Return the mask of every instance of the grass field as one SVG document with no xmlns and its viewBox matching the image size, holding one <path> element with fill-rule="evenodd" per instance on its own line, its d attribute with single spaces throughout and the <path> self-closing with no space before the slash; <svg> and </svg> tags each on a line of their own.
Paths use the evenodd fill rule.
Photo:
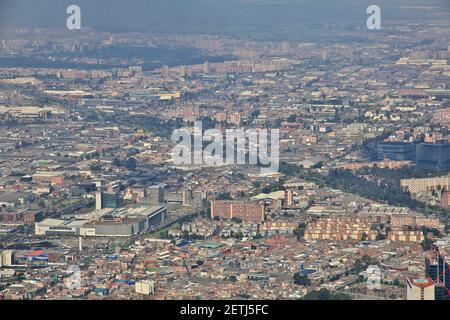
<svg viewBox="0 0 450 320">
<path fill-rule="evenodd" d="M 167 226 L 162 229 L 156 230 L 152 232 L 146 233 L 145 233 L 141 236 L 144 238 L 159 238 L 161 233 L 165 233 L 170 229 L 180 229 L 182 224 L 182 223 L 178 221 L 174 221 L 173 223 Z"/>
</svg>

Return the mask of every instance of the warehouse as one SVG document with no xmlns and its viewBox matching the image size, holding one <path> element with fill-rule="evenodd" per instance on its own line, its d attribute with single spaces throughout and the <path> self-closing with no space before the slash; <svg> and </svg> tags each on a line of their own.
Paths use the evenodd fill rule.
<svg viewBox="0 0 450 320">
<path fill-rule="evenodd" d="M 166 208 L 162 206 L 154 207 L 137 207 L 123 208 L 112 210 L 97 210 L 84 217 L 89 219 L 78 220 L 47 219 L 41 222 L 35 223 L 35 235 L 56 235 L 79 236 L 111 236 L 124 237 L 138 234 L 150 228 L 153 228 L 164 222 L 166 213 Z"/>
</svg>

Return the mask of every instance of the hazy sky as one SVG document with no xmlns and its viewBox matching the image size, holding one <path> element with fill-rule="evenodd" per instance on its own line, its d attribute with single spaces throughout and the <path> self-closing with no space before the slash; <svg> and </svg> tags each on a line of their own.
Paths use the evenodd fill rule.
<svg viewBox="0 0 450 320">
<path fill-rule="evenodd" d="M 366 8 L 372 4 L 380 5 L 382 12 L 382 18 L 386 22 L 400 22 L 413 19 L 419 22 L 427 22 L 437 17 L 450 20 L 450 0 L 0 0 L 0 28 L 7 26 L 59 26 L 64 27 L 67 16 L 66 7 L 71 4 L 78 4 L 81 8 L 83 26 L 110 28 L 113 30 L 125 28 L 159 32 L 200 32 L 204 30 L 210 32 L 245 31 L 299 24 L 321 24 L 344 23 L 364 26 L 367 17 Z"/>
</svg>

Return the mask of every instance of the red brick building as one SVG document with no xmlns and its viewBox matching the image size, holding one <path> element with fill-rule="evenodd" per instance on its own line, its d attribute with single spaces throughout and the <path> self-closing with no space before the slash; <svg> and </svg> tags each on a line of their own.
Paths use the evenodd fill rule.
<svg viewBox="0 0 450 320">
<path fill-rule="evenodd" d="M 265 207 L 263 202 L 254 201 L 248 202 L 241 201 L 223 200 L 217 200 L 215 201 L 211 201 L 211 218 L 219 217 L 225 219 L 238 218 L 245 222 L 256 222 L 258 223 L 264 221 L 265 215 Z"/>
<path fill-rule="evenodd" d="M 447 192 L 442 195 L 441 203 L 441 207 L 444 208 L 450 208 L 450 192 Z"/>
</svg>

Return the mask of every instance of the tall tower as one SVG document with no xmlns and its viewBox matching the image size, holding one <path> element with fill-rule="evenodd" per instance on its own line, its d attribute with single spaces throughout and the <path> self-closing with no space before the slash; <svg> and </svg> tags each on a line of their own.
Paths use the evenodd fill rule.
<svg viewBox="0 0 450 320">
<path fill-rule="evenodd" d="M 2 261 L 1 265 L 2 264 L 4 266 L 12 266 L 15 262 L 15 255 L 13 251 L 11 250 L 5 250 L 2 254 L 1 252 L 0 257 Z"/>
<path fill-rule="evenodd" d="M 97 190 L 96 193 L 96 210 L 99 210 L 103 208 L 102 205 L 102 192 L 101 190 Z"/>
<path fill-rule="evenodd" d="M 432 250 L 430 252 L 429 257 L 425 259 L 426 276 L 431 278 L 434 282 L 435 286 L 435 300 L 448 300 L 450 297 L 450 266 L 447 258 L 442 255 L 439 251 L 438 247 L 433 246 Z"/>
<path fill-rule="evenodd" d="M 163 65 L 163 69 L 162 74 L 164 78 L 169 78 L 169 66 L 165 65 L 164 67 Z"/>
<path fill-rule="evenodd" d="M 209 74 L 210 70 L 209 68 L 209 64 L 206 60 L 206 62 L 204 62 L 203 67 L 203 73 L 205 74 Z"/>
<path fill-rule="evenodd" d="M 293 191 L 289 189 L 287 190 L 285 190 L 285 207 L 292 207 L 293 205 Z"/>
<path fill-rule="evenodd" d="M 178 74 L 179 76 L 184 78 L 186 74 L 186 68 L 183 64 L 183 66 L 180 66 L 178 69 Z"/>
<path fill-rule="evenodd" d="M 189 206 L 191 205 L 191 201 L 193 197 L 193 193 L 191 189 L 184 189 L 182 195 L 182 202 L 183 206 Z"/>
<path fill-rule="evenodd" d="M 161 186 L 157 185 L 158 186 L 150 186 L 147 190 L 147 196 L 150 203 L 155 204 L 160 204 L 164 203 L 164 190 Z"/>
<path fill-rule="evenodd" d="M 435 286 L 433 280 L 429 277 L 425 279 L 413 279 L 407 278 L 407 300 L 435 300 Z"/>
</svg>

